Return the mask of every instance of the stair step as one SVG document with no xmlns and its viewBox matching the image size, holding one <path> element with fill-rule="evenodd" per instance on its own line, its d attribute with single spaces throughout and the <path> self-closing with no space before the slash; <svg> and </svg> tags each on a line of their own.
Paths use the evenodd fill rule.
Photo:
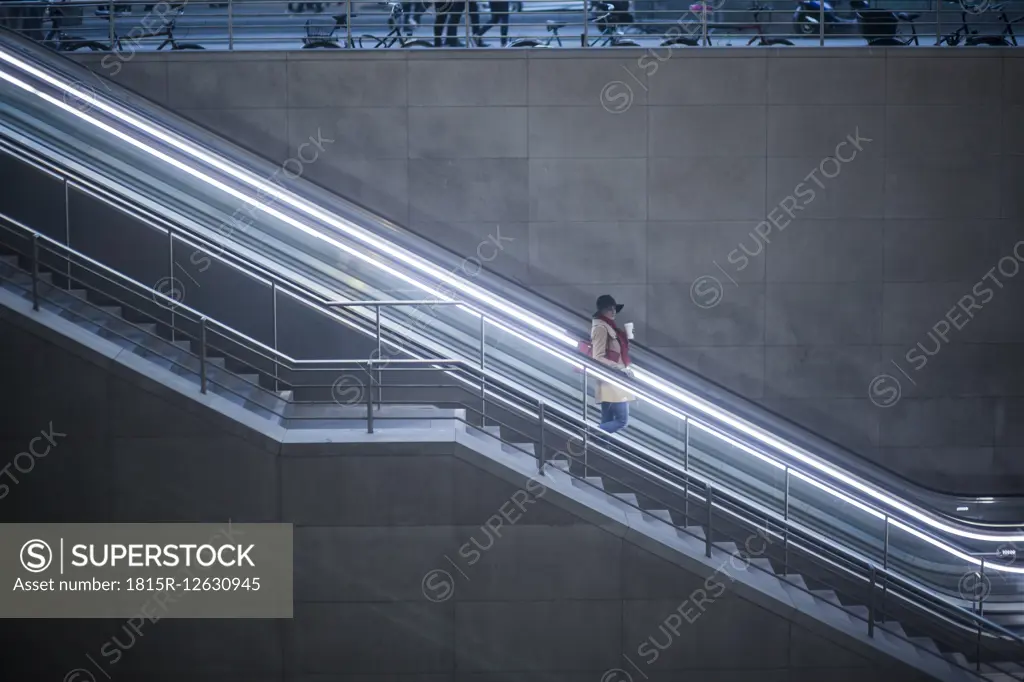
<svg viewBox="0 0 1024 682">
<path fill-rule="evenodd" d="M 841 606 L 841 603 L 835 591 L 826 589 L 822 589 L 820 590 L 811 590 L 811 593 L 816 597 L 830 603 Z"/>
<path fill-rule="evenodd" d="M 882 628 L 893 634 L 905 639 L 909 639 L 901 623 L 894 621 L 887 621 L 882 623 Z"/>
<path fill-rule="evenodd" d="M 670 510 L 664 509 L 648 509 L 643 511 L 644 519 L 650 522 L 665 525 L 661 522 L 666 522 L 670 525 L 674 525 Z"/>
<path fill-rule="evenodd" d="M 612 497 L 619 501 L 621 506 L 629 511 L 638 511 L 639 503 L 635 493 L 612 493 Z"/>
<path fill-rule="evenodd" d="M 566 472 L 569 472 L 571 466 L 571 462 L 567 459 L 561 458 L 555 458 L 548 461 L 548 465 Z"/>
<path fill-rule="evenodd" d="M 718 543 L 713 543 L 713 547 L 725 552 L 730 555 L 734 555 L 738 554 L 738 547 L 735 543 L 731 542 L 716 542 Z"/>
<path fill-rule="evenodd" d="M 808 590 L 808 587 L 805 580 L 801 574 L 785 574 L 782 578 L 784 582 L 788 583 L 804 590 Z"/>
<path fill-rule="evenodd" d="M 582 480 L 574 477 L 572 481 L 572 485 L 583 490 L 594 492 L 600 492 L 604 490 L 603 479 L 599 477 L 586 477 Z"/>
<path fill-rule="evenodd" d="M 769 559 L 761 557 L 753 557 L 749 559 L 749 563 L 750 563 L 759 569 L 773 575 L 775 574 L 774 568 Z"/>
<path fill-rule="evenodd" d="M 706 537 L 704 529 L 702 526 L 686 526 L 683 533 L 688 537 L 696 539 L 700 541 L 705 541 Z"/>
<path fill-rule="evenodd" d="M 946 652 L 942 655 L 954 664 L 968 669 L 971 665 L 965 655 L 959 652 Z"/>
<path fill-rule="evenodd" d="M 855 621 L 864 621 L 865 628 L 869 619 L 870 611 L 867 606 L 859 605 L 848 605 L 844 607 L 847 612 L 850 613 Z"/>
<path fill-rule="evenodd" d="M 910 637 L 909 641 L 922 649 L 938 654 L 941 652 L 935 642 L 930 637 L 921 637 Z"/>
<path fill-rule="evenodd" d="M 536 445 L 533 443 L 505 443 L 503 442 L 501 446 L 503 451 L 511 454 L 528 455 L 532 457 L 536 457 Z"/>
</svg>

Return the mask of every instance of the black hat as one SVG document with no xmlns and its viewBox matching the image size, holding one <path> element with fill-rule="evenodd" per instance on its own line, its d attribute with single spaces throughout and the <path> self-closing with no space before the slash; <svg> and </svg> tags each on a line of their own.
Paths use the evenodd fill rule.
<svg viewBox="0 0 1024 682">
<path fill-rule="evenodd" d="M 606 310 L 612 308 L 614 308 L 616 312 L 620 312 L 624 306 L 624 304 L 617 304 L 614 298 L 608 294 L 599 296 L 596 302 L 596 311 L 593 317 L 596 317 Z"/>
</svg>

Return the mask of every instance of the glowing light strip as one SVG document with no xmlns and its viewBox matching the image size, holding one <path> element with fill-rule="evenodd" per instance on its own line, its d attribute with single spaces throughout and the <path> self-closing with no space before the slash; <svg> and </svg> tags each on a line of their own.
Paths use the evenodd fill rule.
<svg viewBox="0 0 1024 682">
<path fill-rule="evenodd" d="M 288 204 L 294 208 L 303 212 L 394 258 L 452 286 L 489 305 L 569 345 L 576 346 L 576 340 L 561 331 L 554 329 L 545 321 L 510 305 L 479 288 L 446 272 L 421 258 L 400 250 L 395 247 L 347 221 L 341 220 L 310 203 L 289 193 L 282 192 L 276 187 L 234 165 L 230 165 L 194 146 L 164 132 L 129 114 L 110 106 L 87 93 L 82 93 L 44 72 L 4 52 L 0 52 L 1 58 L 51 85 L 67 92 L 112 116 L 249 185 Z"/>
<path fill-rule="evenodd" d="M 417 257 L 400 251 L 347 222 L 339 220 L 307 202 L 281 192 L 252 175 L 222 162 L 199 149 L 181 142 L 157 129 L 90 96 L 81 93 L 49 75 L 0 50 L 0 58 L 52 85 L 155 137 L 245 183 L 258 188 L 299 210 L 395 258 L 453 286 L 564 343 L 575 346 L 577 341 L 538 318 L 527 314 L 496 299 L 477 287 L 450 275 Z M 762 430 L 735 417 L 694 396 L 687 395 L 649 372 L 635 369 L 636 378 L 751 437 L 796 459 L 932 527 L 955 536 L 990 542 L 1024 541 L 1024 535 L 997 535 L 961 530 L 857 480 Z M 427 286 L 362 253 L 330 238 L 277 211 L 264 206 L 220 182 L 155 150 L 72 107 L 0 71 L 1 77 L 185 172 L 275 217 L 307 234 L 349 253 L 440 299 L 451 300 Z M 686 416 L 652 399 L 653 404 L 676 416 Z M 630 391 L 636 392 L 595 371 L 604 380 Z M 546 349 L 550 353 L 574 364 L 578 363 L 559 353 Z M 470 308 L 458 306 L 475 315 L 480 315 Z"/>
</svg>

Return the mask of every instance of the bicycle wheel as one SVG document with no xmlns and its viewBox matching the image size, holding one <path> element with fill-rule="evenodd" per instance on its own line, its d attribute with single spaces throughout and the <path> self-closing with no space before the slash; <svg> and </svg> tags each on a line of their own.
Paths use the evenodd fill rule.
<svg viewBox="0 0 1024 682">
<path fill-rule="evenodd" d="M 433 47 L 433 42 L 425 39 L 416 39 L 404 42 L 401 46 L 402 48 L 417 47 Z"/>
<path fill-rule="evenodd" d="M 81 49 L 88 49 L 91 51 L 109 51 L 109 47 L 104 44 L 94 41 L 85 41 L 81 42 L 77 42 L 66 48 L 66 51 L 77 51 Z"/>
<path fill-rule="evenodd" d="M 369 34 L 364 34 L 358 38 L 358 43 L 360 48 L 371 49 L 381 48 L 385 46 L 385 40 Z M 373 46 L 369 48 L 363 42 L 368 40 L 374 42 Z"/>
<path fill-rule="evenodd" d="M 515 40 L 509 43 L 509 47 L 517 48 L 518 47 L 541 47 L 545 46 L 539 41 L 534 39 L 525 38 L 521 39 Z"/>
<path fill-rule="evenodd" d="M 689 46 L 694 47 L 698 46 L 699 41 L 696 39 L 685 37 L 677 37 L 675 38 L 671 38 L 662 42 L 660 46 L 671 47 Z"/>
</svg>

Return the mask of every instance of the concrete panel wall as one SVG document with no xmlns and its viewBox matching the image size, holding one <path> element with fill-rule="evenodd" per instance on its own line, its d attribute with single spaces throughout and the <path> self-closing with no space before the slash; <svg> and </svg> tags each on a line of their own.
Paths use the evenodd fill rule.
<svg viewBox="0 0 1024 682">
<path fill-rule="evenodd" d="M 318 128 L 339 140 L 305 171 L 308 178 L 382 213 L 467 257 L 496 227 L 515 240 L 488 267 L 583 313 L 606 291 L 627 303 L 625 317 L 636 322 L 640 343 L 902 473 L 939 488 L 985 493 L 1024 488 L 1024 443 L 1011 417 L 1024 410 L 1024 294 L 1012 248 L 1024 235 L 1024 59 L 1011 51 L 876 50 L 764 51 L 722 49 L 668 54 L 476 51 L 472 55 L 431 53 L 305 54 L 179 55 L 134 55 L 116 79 L 278 162 L 287 158 Z M 949 425 L 967 421 L 971 429 L 949 440 Z M 988 274 L 991 296 L 973 291 Z"/>
<path fill-rule="evenodd" d="M 18 679 L 62 679 L 74 668 L 99 669 L 111 678 L 156 682 L 180 679 L 214 682 L 357 682 L 520 682 L 624 680 L 611 670 L 625 667 L 629 655 L 650 679 L 778 680 L 859 679 L 899 682 L 915 679 L 908 671 L 860 656 L 726 590 L 694 622 L 672 631 L 664 621 L 706 581 L 543 499 L 533 498 L 520 514 L 509 504 L 524 490 L 453 455 L 452 444 L 392 446 L 371 451 L 332 443 L 280 447 L 129 370 L 101 368 L 79 347 L 63 348 L 0 318 L 0 366 L 8 392 L 19 397 L 1 423 L 0 453 L 16 453 L 49 422 L 60 436 L 51 452 L 7 490 L 0 509 L 1 522 L 288 522 L 294 524 L 294 618 L 288 621 L 162 620 L 129 627 L 122 621 L 10 621 L 4 626 L 5 670 Z M 504 510 L 509 515 L 500 529 L 493 518 Z"/>
</svg>

